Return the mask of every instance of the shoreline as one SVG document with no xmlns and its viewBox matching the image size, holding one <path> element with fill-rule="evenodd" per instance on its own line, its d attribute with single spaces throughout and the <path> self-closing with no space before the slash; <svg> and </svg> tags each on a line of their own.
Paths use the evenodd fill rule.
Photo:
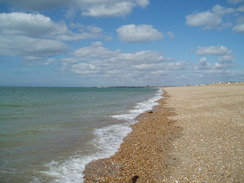
<svg viewBox="0 0 244 183">
<path fill-rule="evenodd" d="M 164 90 L 163 98 L 158 101 L 159 105 L 155 106 L 151 111 L 140 114 L 136 119 L 138 123 L 131 125 L 132 131 L 124 140 L 119 149 L 112 157 L 94 161 L 87 165 L 84 174 L 85 183 L 92 182 L 131 182 L 142 181 L 157 182 L 167 175 L 167 170 L 163 175 L 162 172 L 169 163 L 175 161 L 174 157 L 168 156 L 169 152 L 172 147 L 171 142 L 179 136 L 181 129 L 174 126 L 174 120 L 169 120 L 169 116 L 175 115 L 172 109 L 166 106 L 166 101 L 169 97 Z M 162 158 L 164 162 L 162 165 Z"/>
<path fill-rule="evenodd" d="M 244 108 L 244 83 L 234 84 L 176 87 L 167 87 L 163 88 L 164 91 L 163 98 L 158 101 L 160 105 L 154 107 L 153 111 L 140 114 L 137 118 L 138 122 L 131 126 L 133 130 L 124 140 L 116 154 L 109 158 L 94 161 L 87 165 L 84 174 L 85 182 L 126 182 L 130 183 L 137 182 L 198 182 L 240 182 L 244 180 L 242 165 L 244 154 L 240 149 L 242 135 L 244 131 L 243 126 L 244 113 L 240 110 Z"/>
</svg>

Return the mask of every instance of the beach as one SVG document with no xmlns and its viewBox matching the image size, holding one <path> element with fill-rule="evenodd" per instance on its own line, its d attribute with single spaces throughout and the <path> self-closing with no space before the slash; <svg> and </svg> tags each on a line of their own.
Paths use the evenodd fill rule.
<svg viewBox="0 0 244 183">
<path fill-rule="evenodd" d="M 97 160 L 87 165 L 84 174 L 85 182 L 129 182 L 127 183 L 140 182 L 244 182 L 243 169 L 244 155 L 243 151 L 244 113 L 244 83 L 234 83 L 232 84 L 220 84 L 200 86 L 170 87 L 163 88 L 165 97 L 158 101 L 160 105 L 156 106 L 153 110 L 142 114 L 137 117 L 138 123 L 131 126 L 133 130 L 124 140 L 116 154 L 109 158 Z"/>
<path fill-rule="evenodd" d="M 111 156 L 117 151 L 124 139 L 132 130 L 129 126 L 136 122 L 135 119 L 139 114 L 152 109 L 156 105 L 162 94 L 162 90 L 155 88 L 88 88 L 44 87 L 0 87 L 0 130 L 0 182 L 41 182 L 78 183 L 83 182 L 83 172 L 87 164 L 93 160 L 106 158 Z"/>
</svg>

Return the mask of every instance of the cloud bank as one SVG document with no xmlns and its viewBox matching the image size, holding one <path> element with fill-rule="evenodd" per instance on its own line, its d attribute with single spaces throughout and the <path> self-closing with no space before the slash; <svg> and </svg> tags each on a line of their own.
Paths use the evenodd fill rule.
<svg viewBox="0 0 244 183">
<path fill-rule="evenodd" d="M 57 61 L 62 62 L 62 71 L 67 72 L 73 73 L 79 75 L 84 78 L 87 76 L 94 79 L 104 81 L 109 79 L 110 83 L 116 85 L 119 83 L 124 85 L 126 81 L 130 85 L 136 85 L 140 84 L 145 83 L 145 79 L 147 80 L 151 78 L 153 82 L 157 83 L 159 80 L 163 80 L 168 78 L 170 74 L 168 73 L 176 71 L 177 72 L 187 67 L 185 62 L 175 62 L 172 58 L 168 58 L 164 57 L 161 53 L 147 50 L 135 52 L 127 53 L 123 52 L 120 50 L 112 50 L 104 47 L 103 43 L 99 42 L 95 42 L 88 46 L 77 49 L 70 53 L 70 57 L 65 58 Z"/>
</svg>

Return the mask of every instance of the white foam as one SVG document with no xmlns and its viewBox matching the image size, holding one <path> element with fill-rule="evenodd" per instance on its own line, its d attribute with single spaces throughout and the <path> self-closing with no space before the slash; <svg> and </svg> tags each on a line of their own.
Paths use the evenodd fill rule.
<svg viewBox="0 0 244 183">
<path fill-rule="evenodd" d="M 136 122 L 135 119 L 138 115 L 147 111 L 153 109 L 154 106 L 158 105 L 158 102 L 157 102 L 161 97 L 162 99 L 162 91 L 160 88 L 154 97 L 147 100 L 148 101 L 141 102 L 136 104 L 133 109 L 124 114 L 114 115 L 112 117 L 120 120 L 124 120 L 130 122 L 132 124 Z"/>
<path fill-rule="evenodd" d="M 127 136 L 132 130 L 130 127 L 130 125 L 136 122 L 135 119 L 139 114 L 152 109 L 155 105 L 159 105 L 156 101 L 160 99 L 162 94 L 162 90 L 159 90 L 154 97 L 146 101 L 138 103 L 134 106 L 134 108 L 127 113 L 111 116 L 114 118 L 127 121 L 127 123 L 113 125 L 94 130 L 95 139 L 91 142 L 97 149 L 96 153 L 85 156 L 77 156 L 71 157 L 63 163 L 56 162 L 54 161 L 46 165 L 48 167 L 48 171 L 42 172 L 49 176 L 54 178 L 52 182 L 57 183 L 55 182 L 62 183 L 79 183 L 84 181 L 82 172 L 85 170 L 85 166 L 89 163 L 94 160 L 110 157 L 117 152 L 120 146 L 123 141 L 123 138 Z"/>
<path fill-rule="evenodd" d="M 63 163 L 61 163 L 54 161 L 46 165 L 48 167 L 48 171 L 44 172 L 42 172 L 49 176 L 55 179 L 51 182 L 56 183 L 56 182 L 61 183 L 79 183 L 84 181 L 82 173 L 85 169 L 85 166 L 89 163 L 94 160 L 100 159 L 107 158 L 111 156 L 119 149 L 120 145 L 123 141 L 123 138 L 128 135 L 131 131 L 131 128 L 127 125 L 117 124 L 119 125 L 113 125 L 95 130 L 94 133 L 96 137 L 92 142 L 97 148 L 97 152 L 93 154 L 85 156 L 78 156 L 72 157 L 68 160 Z M 38 182 L 33 180 L 32 182 Z"/>
</svg>

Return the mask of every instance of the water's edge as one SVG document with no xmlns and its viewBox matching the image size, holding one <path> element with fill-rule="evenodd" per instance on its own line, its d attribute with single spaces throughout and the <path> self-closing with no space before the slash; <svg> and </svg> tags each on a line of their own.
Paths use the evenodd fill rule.
<svg viewBox="0 0 244 183">
<path fill-rule="evenodd" d="M 162 97 L 163 99 L 163 91 L 161 88 L 156 92 L 155 96 L 145 101 L 136 104 L 135 109 L 129 111 L 129 113 L 112 116 L 113 117 L 120 120 L 124 120 L 128 122 L 122 125 L 115 125 L 107 127 L 103 129 L 98 129 L 95 133 L 99 130 L 98 134 L 104 134 L 99 132 L 104 130 L 107 131 L 114 129 L 116 133 L 115 134 L 115 135 L 120 137 L 120 139 L 116 141 L 116 138 L 107 139 L 110 141 L 107 141 L 113 143 L 114 147 L 113 149 L 108 148 L 113 144 L 107 144 L 106 148 L 104 150 L 108 152 L 103 155 L 100 155 L 100 156 L 94 159 L 93 159 L 86 164 L 82 173 L 82 176 L 84 176 L 83 174 L 85 170 L 86 165 L 87 165 L 93 161 L 101 159 L 108 158 L 114 155 L 119 149 L 124 140 L 132 130 L 131 125 L 132 125 L 138 122 L 136 119 L 139 115 L 151 110 L 156 106 L 160 104 L 156 101 L 159 101 Z M 99 141 L 99 135 L 98 135 L 96 140 L 94 141 Z M 82 177 L 81 181 L 83 182 L 84 178 Z"/>
</svg>

